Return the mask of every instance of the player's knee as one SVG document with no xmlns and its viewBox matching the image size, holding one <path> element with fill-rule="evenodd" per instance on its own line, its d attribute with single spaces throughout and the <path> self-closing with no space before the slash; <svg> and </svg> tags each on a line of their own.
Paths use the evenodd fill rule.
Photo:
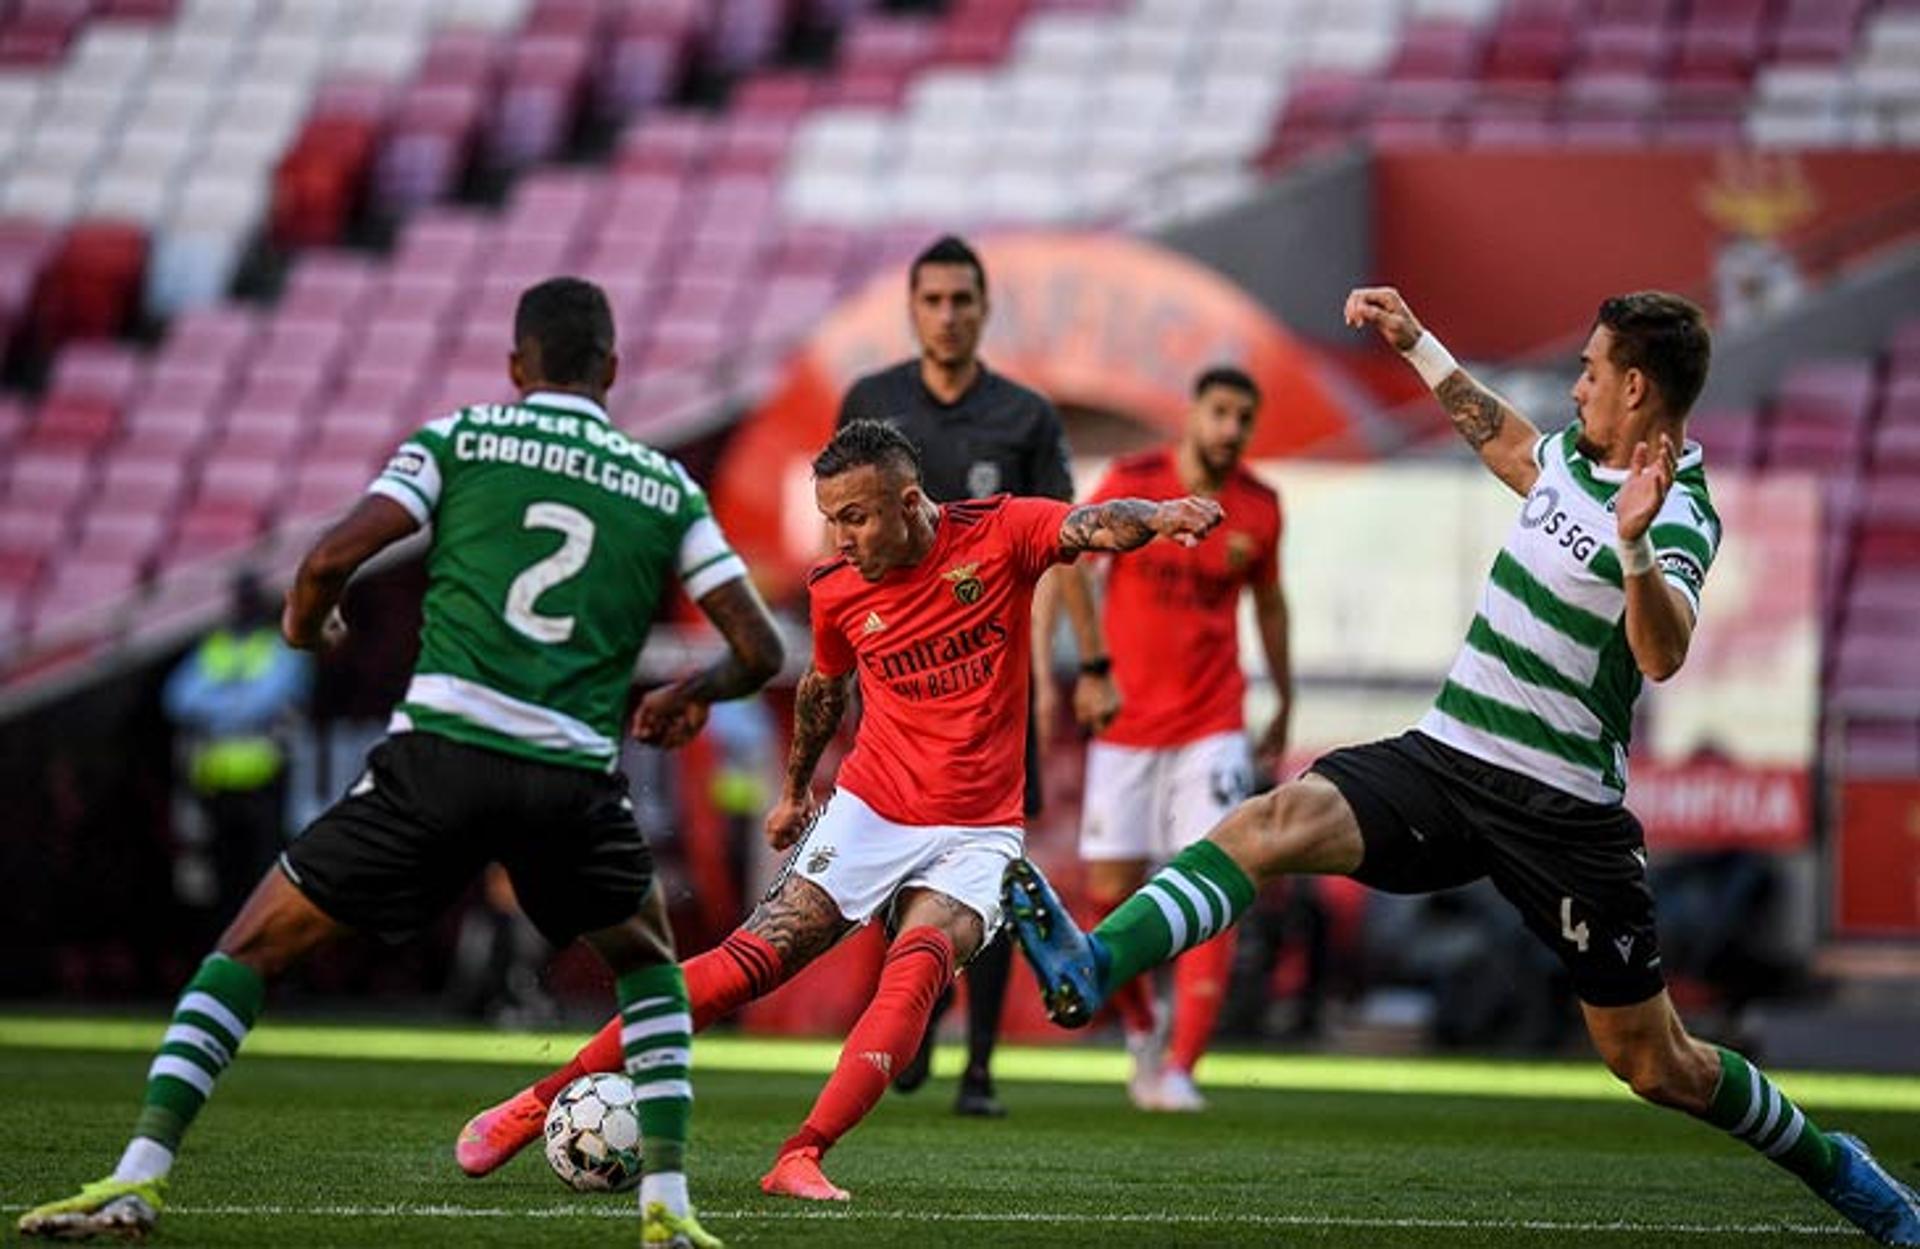
<svg viewBox="0 0 1920 1249">
<path fill-rule="evenodd" d="M 216 951 L 247 967 L 264 980 L 273 979 L 291 967 L 308 948 L 308 944 L 294 940 L 295 932 L 283 926 L 243 925 L 237 922 L 227 929 L 216 944 Z"/>
<path fill-rule="evenodd" d="M 1304 777 L 1247 800 L 1236 814 L 1247 835 L 1241 840 L 1243 853 L 1234 855 L 1252 874 L 1262 878 L 1289 872 L 1347 870 L 1358 861 L 1357 846 L 1348 846 L 1351 819 L 1342 819 L 1344 801 L 1330 784 Z"/>
<path fill-rule="evenodd" d="M 1663 1046 L 1648 1044 L 1629 1044 L 1606 1054 L 1607 1066 L 1614 1076 L 1629 1087 L 1636 1096 L 1655 1105 L 1685 1108 L 1691 1103 L 1690 1082 L 1681 1066 Z"/>
</svg>

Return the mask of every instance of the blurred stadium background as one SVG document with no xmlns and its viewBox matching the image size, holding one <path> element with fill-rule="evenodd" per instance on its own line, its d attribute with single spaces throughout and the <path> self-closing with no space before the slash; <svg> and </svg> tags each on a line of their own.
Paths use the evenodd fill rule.
<svg viewBox="0 0 1920 1249">
<path fill-rule="evenodd" d="M 1675 993 L 1701 1026 L 1784 1064 L 1920 1069 L 1920 379 L 1920 3 L 1892 0 L 0 0 L 0 877 L 0 996 L 20 1007 L 118 1007 L 169 995 L 223 920 L 213 844 L 159 696 L 169 670 L 226 611 L 234 576 L 251 569 L 276 589 L 316 527 L 345 507 L 404 432 L 456 405 L 503 398 L 512 301 L 534 279 L 570 270 L 609 289 L 622 334 L 617 422 L 689 462 L 796 632 L 797 578 L 819 543 L 804 466 L 853 375 L 907 353 L 902 262 L 942 230 L 982 242 L 995 301 L 985 358 L 1062 406 L 1084 488 L 1105 458 L 1177 430 L 1191 376 L 1218 359 L 1247 363 L 1270 395 L 1254 452 L 1284 492 L 1301 753 L 1402 727 L 1432 695 L 1511 511 L 1398 360 L 1338 324 L 1348 287 L 1383 280 L 1544 425 L 1560 422 L 1575 349 L 1604 293 L 1661 285 L 1705 300 L 1719 329 L 1713 378 L 1695 423 L 1729 525 L 1693 662 L 1644 707 L 1632 802 L 1652 832 Z M 1356 1048 L 1561 1048 L 1574 1017 L 1556 968 L 1489 893 L 1393 901 L 1329 883 L 1273 893 L 1247 927 L 1227 1021 L 1236 1038 Z M 770 870 L 756 829 L 783 748 L 784 694 L 727 713 L 684 755 L 625 760 L 670 877 L 684 951 L 701 949 L 731 927 Z M 598 1018 L 606 987 L 577 955 L 550 962 L 495 888 L 413 950 L 345 949 L 300 974 L 291 996 L 313 1008 L 475 1015 L 518 1027 Z M 359 634 L 285 726 L 284 827 L 294 829 L 348 783 L 405 680 L 421 578 L 404 559 L 357 585 L 348 605 Z M 858 942 L 747 1017 L 751 1030 L 830 1032 L 862 998 L 874 953 Z M 1063 734 L 1032 852 L 1071 887 L 1081 750 Z M 674 673 L 711 642 L 683 619 L 648 654 L 647 676 Z M 1015 994 L 1014 1036 L 1048 1035 L 1026 995 Z"/>
</svg>

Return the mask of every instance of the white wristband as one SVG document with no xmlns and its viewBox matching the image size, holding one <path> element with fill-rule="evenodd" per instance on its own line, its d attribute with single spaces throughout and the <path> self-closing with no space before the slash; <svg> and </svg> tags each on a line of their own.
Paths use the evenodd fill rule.
<svg viewBox="0 0 1920 1249">
<path fill-rule="evenodd" d="M 1456 360 L 1442 343 L 1429 331 L 1424 331 L 1413 346 L 1403 353 L 1404 358 L 1413 366 L 1429 389 L 1434 389 L 1459 367 Z"/>
<path fill-rule="evenodd" d="M 1655 550 L 1647 534 L 1643 533 L 1633 541 L 1620 541 L 1618 548 L 1623 574 L 1631 576 L 1652 572 L 1656 566 Z"/>
</svg>

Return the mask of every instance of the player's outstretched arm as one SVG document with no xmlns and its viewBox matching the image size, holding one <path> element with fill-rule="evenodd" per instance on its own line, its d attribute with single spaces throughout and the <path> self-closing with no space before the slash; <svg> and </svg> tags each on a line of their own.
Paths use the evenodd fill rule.
<svg viewBox="0 0 1920 1249">
<path fill-rule="evenodd" d="M 388 496 L 365 495 L 344 518 L 324 532 L 300 563 L 294 584 L 286 593 L 280 630 L 289 645 L 301 649 L 313 649 L 323 644 L 336 644 L 344 635 L 344 626 L 335 610 L 352 575 L 375 554 L 413 533 L 420 525 L 413 515 Z"/>
<path fill-rule="evenodd" d="M 1125 498 L 1081 505 L 1070 510 L 1062 522 L 1058 542 L 1062 556 L 1071 557 L 1087 551 L 1124 552 L 1136 549 L 1160 536 L 1187 546 L 1194 546 L 1223 521 L 1224 513 L 1216 501 L 1191 496 L 1162 502 Z"/>
<path fill-rule="evenodd" d="M 851 673 L 834 676 L 821 673 L 810 664 L 801 678 L 796 691 L 792 739 L 782 796 L 766 819 L 766 833 L 769 844 L 775 849 L 785 849 L 800 839 L 810 825 L 814 815 L 812 781 L 819 759 L 839 728 L 848 704 Z"/>
<path fill-rule="evenodd" d="M 1389 287 L 1355 289 L 1347 298 L 1344 315 L 1348 325 L 1357 328 L 1370 325 L 1421 374 L 1461 435 L 1497 477 L 1518 494 L 1527 494 L 1540 471 L 1532 456 L 1540 431 L 1501 397 L 1475 380 L 1431 333 L 1423 328 L 1399 292 Z"/>
<path fill-rule="evenodd" d="M 773 618 L 749 578 L 739 576 L 716 587 L 698 599 L 698 605 L 727 643 L 727 652 L 707 668 L 647 694 L 634 714 L 632 733 L 639 741 L 669 749 L 684 745 L 704 726 L 710 704 L 745 697 L 759 689 L 781 671 L 786 652 Z"/>
</svg>

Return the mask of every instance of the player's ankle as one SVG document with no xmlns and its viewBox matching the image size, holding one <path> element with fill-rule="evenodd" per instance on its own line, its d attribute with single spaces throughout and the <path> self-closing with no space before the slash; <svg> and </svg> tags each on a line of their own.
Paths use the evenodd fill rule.
<svg viewBox="0 0 1920 1249">
<path fill-rule="evenodd" d="M 664 1206 L 670 1215 L 683 1216 L 690 1212 L 690 1202 L 685 1172 L 648 1172 L 642 1179 L 639 1201 L 643 1209 L 656 1202 Z"/>
<path fill-rule="evenodd" d="M 826 1136 L 810 1125 L 804 1123 L 800 1129 L 783 1143 L 778 1152 L 782 1155 L 809 1148 L 822 1156 L 829 1149 L 832 1143 Z"/>
</svg>

